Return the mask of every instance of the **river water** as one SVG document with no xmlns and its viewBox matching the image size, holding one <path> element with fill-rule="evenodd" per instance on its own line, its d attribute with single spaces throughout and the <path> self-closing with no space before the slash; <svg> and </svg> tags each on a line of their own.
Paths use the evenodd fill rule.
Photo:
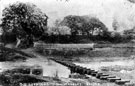
<svg viewBox="0 0 135 86">
<path fill-rule="evenodd" d="M 134 66 L 135 65 L 135 61 L 133 60 L 117 60 L 119 61 L 115 60 L 117 61 L 107 61 L 109 62 L 105 61 L 106 62 L 102 61 L 104 62 L 100 61 L 102 62 L 97 62 L 83 63 L 77 63 L 77 62 L 74 64 L 78 65 L 89 68 L 96 70 L 98 70 L 102 67 L 116 66 Z"/>
<path fill-rule="evenodd" d="M 61 77 L 68 78 L 69 74 L 70 74 L 70 70 L 66 67 L 51 60 L 48 60 L 48 59 L 44 57 L 39 57 L 41 58 L 30 58 L 23 62 L 24 61 L 10 62 L 0 62 L 0 71 L 2 71 L 6 69 L 10 69 L 15 68 L 15 67 L 24 65 L 29 66 L 39 65 L 40 66 L 43 68 L 43 76 L 49 76 L 54 77 L 56 74 L 56 72 L 58 76 Z M 77 63 L 77 62 L 74 64 L 89 68 L 96 70 L 97 70 L 102 67 L 114 66 L 118 65 L 116 66 L 131 66 L 135 65 L 135 64 L 134 60 L 125 60 L 121 61 L 120 59 L 120 61 L 104 62 L 97 62 L 81 63 Z"/>
<path fill-rule="evenodd" d="M 56 72 L 58 76 L 61 77 L 68 78 L 70 73 L 70 70 L 66 67 L 62 65 L 51 60 L 48 60 L 47 57 L 41 55 L 36 53 L 32 53 L 38 58 L 29 58 L 25 61 L 7 62 L 9 61 L 5 62 L 0 62 L 0 72 L 1 72 L 6 69 L 11 69 L 16 67 L 17 65 L 18 67 L 23 65 L 26 66 L 31 66 L 38 65 L 42 67 L 43 69 L 43 76 L 47 76 L 54 77 L 56 74 Z M 112 59 L 114 60 L 112 61 L 103 61 L 97 60 L 99 61 L 93 61 L 85 63 L 79 63 L 77 62 L 74 64 L 89 68 L 96 70 L 98 70 L 102 67 L 117 66 L 134 66 L 135 68 L 135 59 L 118 60 L 116 60 Z M 84 58 L 86 57 L 81 57 Z"/>
<path fill-rule="evenodd" d="M 70 74 L 70 70 L 66 67 L 55 62 L 50 60 L 48 60 L 45 58 L 29 58 L 31 59 L 27 59 L 25 62 L 19 61 L 21 62 L 0 62 L 0 68 L 1 70 L 0 71 L 2 71 L 6 69 L 10 69 L 14 68 L 18 66 L 23 66 L 21 65 L 30 66 L 38 65 L 41 66 L 43 69 L 43 76 L 49 76 L 54 77 L 56 74 L 56 72 L 59 77 L 63 77 L 68 78 L 69 74 Z"/>
</svg>

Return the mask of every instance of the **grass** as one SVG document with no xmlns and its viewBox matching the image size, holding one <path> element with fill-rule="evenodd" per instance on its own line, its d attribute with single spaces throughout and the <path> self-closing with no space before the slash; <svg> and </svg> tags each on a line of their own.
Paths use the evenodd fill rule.
<svg viewBox="0 0 135 86">
<path fill-rule="evenodd" d="M 20 60 L 23 61 L 27 59 L 27 58 L 31 58 L 36 57 L 34 55 L 30 53 L 32 51 L 27 51 L 25 50 L 27 52 L 22 51 L 24 50 L 15 49 L 8 48 L 1 46 L 0 47 L 0 61 L 16 61 Z"/>
<path fill-rule="evenodd" d="M 131 47 L 134 45 L 130 44 L 96 44 L 94 45 L 95 49 L 93 50 L 83 48 L 82 50 L 82 48 L 70 49 L 58 48 L 51 50 L 51 49 L 46 49 L 40 46 L 41 47 L 35 47 L 35 50 L 40 53 L 46 55 L 52 55 L 66 57 L 70 57 L 68 58 L 73 57 L 83 56 L 88 57 L 130 57 L 131 55 L 135 55 L 135 48 Z M 50 53 L 49 54 L 49 50 L 52 52 Z M 84 46 L 86 46 L 85 44 Z M 72 47 L 72 44 L 71 45 Z"/>
<path fill-rule="evenodd" d="M 23 61 L 27 59 L 27 58 L 28 57 L 17 54 L 13 53 L 6 53 L 8 54 L 1 53 L 0 55 L 0 59 L 1 63 L 3 61 L 19 61 L 19 60 Z"/>
<path fill-rule="evenodd" d="M 47 50 L 40 46 L 41 47 L 35 47 L 35 51 L 43 55 L 58 57 L 58 58 L 74 62 L 84 62 L 85 58 L 86 60 L 86 62 L 93 61 L 92 59 L 97 58 L 103 58 L 103 56 L 105 61 L 109 59 L 107 58 L 128 58 L 135 55 L 135 48 L 132 48 L 133 44 L 129 43 L 130 44 L 95 44 L 94 47 L 96 47 L 92 50 L 77 48 L 79 49 L 57 49 L 51 50 L 51 52 L 52 53 L 48 54 L 49 49 L 47 49 Z M 52 43 L 51 46 L 53 46 Z M 110 59 L 109 60 L 110 62 Z"/>
<path fill-rule="evenodd" d="M 39 48 L 35 48 L 35 51 L 41 54 L 47 55 L 51 55 L 62 56 L 71 56 L 82 55 L 89 51 L 90 50 L 84 49 L 45 49 L 41 48 L 37 47 Z"/>
<path fill-rule="evenodd" d="M 43 54 L 43 53 L 47 55 L 56 55 L 67 56 L 71 56 L 84 54 L 90 50 L 94 49 L 93 48 L 93 45 L 91 44 L 48 44 L 38 43 L 36 44 L 35 45 L 35 50 L 38 52 Z"/>
</svg>

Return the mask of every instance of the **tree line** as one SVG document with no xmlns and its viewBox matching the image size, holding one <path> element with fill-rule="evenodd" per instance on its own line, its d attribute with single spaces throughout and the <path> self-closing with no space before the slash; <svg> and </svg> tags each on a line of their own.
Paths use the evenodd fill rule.
<svg viewBox="0 0 135 86">
<path fill-rule="evenodd" d="M 110 32 L 106 26 L 101 20 L 96 17 L 90 16 L 84 15 L 86 16 L 70 15 L 66 16 L 62 19 L 64 20 L 57 19 L 52 27 L 47 26 L 48 20 L 48 16 L 39 9 L 35 4 L 29 3 L 16 2 L 16 3 L 11 4 L 3 10 L 2 15 L 2 23 L 0 26 L 2 27 L 3 33 L 1 37 L 2 41 L 6 43 L 17 39 L 21 39 L 21 42 L 24 44 L 33 45 L 33 42 L 36 41 L 42 40 L 42 41 L 50 43 L 85 43 L 96 42 L 100 42 L 100 41 L 113 43 L 128 42 L 128 41 L 133 39 L 134 38 L 132 34 L 128 33 L 130 31 L 125 31 L 123 35 L 117 32 Z M 114 22 L 112 25 L 116 27 L 113 29 L 116 29 L 117 22 Z"/>
</svg>

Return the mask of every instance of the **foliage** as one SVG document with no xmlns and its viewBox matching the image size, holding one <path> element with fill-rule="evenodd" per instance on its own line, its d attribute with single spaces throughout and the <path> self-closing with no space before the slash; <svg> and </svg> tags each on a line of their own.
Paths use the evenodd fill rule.
<svg viewBox="0 0 135 86">
<path fill-rule="evenodd" d="M 5 34 L 4 32 L 1 36 L 1 40 L 4 44 L 11 43 L 15 43 L 17 39 L 16 38 L 16 34 L 15 33 L 7 32 Z"/>
<path fill-rule="evenodd" d="M 69 35 L 70 33 L 70 28 L 66 26 L 62 26 L 60 25 L 61 21 L 60 19 L 56 19 L 55 24 L 54 22 L 55 26 L 50 28 L 52 32 L 52 34 L 61 35 Z"/>
<path fill-rule="evenodd" d="M 134 28 L 129 30 L 124 30 L 123 35 L 127 40 L 131 40 L 135 38 L 134 34 L 135 32 L 134 33 Z"/>
<path fill-rule="evenodd" d="M 17 2 L 15 3 L 10 5 L 3 10 L 2 27 L 2 28 L 4 32 L 8 32 L 10 31 L 16 34 L 17 34 L 18 37 L 24 38 L 28 35 L 33 35 L 31 36 L 37 37 L 41 36 L 41 35 L 44 31 L 44 30 L 47 25 L 47 20 L 48 18 L 39 8 L 35 7 L 37 6 L 31 3 L 27 3 Z"/>
<path fill-rule="evenodd" d="M 69 15 L 70 16 L 66 16 L 61 23 L 61 25 L 64 25 L 69 27 L 70 29 L 71 27 L 71 35 L 75 35 L 80 34 L 84 35 L 85 34 L 90 35 L 94 35 L 95 32 L 97 35 L 102 35 L 104 31 L 107 31 L 107 28 L 106 27 L 98 18 L 85 16 L 81 16 Z"/>
<path fill-rule="evenodd" d="M 84 20 L 79 16 L 75 16 L 69 15 L 68 17 L 67 15 L 61 23 L 61 25 L 68 26 L 70 29 L 71 27 L 71 34 L 73 35 L 77 35 L 79 30 L 80 30 L 82 25 L 81 25 Z"/>
<path fill-rule="evenodd" d="M 61 26 L 57 27 L 51 27 L 50 30 L 51 28 L 51 33 L 55 35 L 69 35 L 70 33 L 70 28 L 66 26 Z"/>
<path fill-rule="evenodd" d="M 113 29 L 117 31 L 119 26 L 118 21 L 115 19 L 114 18 L 112 25 Z"/>
</svg>

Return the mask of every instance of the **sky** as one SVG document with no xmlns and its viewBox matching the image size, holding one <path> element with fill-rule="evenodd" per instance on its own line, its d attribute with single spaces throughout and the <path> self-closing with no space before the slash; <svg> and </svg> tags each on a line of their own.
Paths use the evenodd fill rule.
<svg viewBox="0 0 135 86">
<path fill-rule="evenodd" d="M 82 16 L 83 15 L 87 15 L 94 16 L 100 19 L 108 28 L 111 32 L 113 30 L 112 23 L 114 19 L 117 20 L 119 27 L 118 26 L 118 31 L 122 31 L 128 29 L 132 29 L 135 25 L 135 4 L 128 1 L 135 1 L 133 0 L 68 0 L 68 2 L 67 2 L 64 0 L 1 0 L 0 3 L 0 18 L 2 18 L 2 10 L 9 4 L 11 4 L 17 1 L 24 2 L 29 2 L 33 3 L 45 13 L 49 18 L 48 22 L 48 26 L 53 26 L 56 19 L 63 19 L 65 16 L 70 15 L 78 15 Z"/>
</svg>

